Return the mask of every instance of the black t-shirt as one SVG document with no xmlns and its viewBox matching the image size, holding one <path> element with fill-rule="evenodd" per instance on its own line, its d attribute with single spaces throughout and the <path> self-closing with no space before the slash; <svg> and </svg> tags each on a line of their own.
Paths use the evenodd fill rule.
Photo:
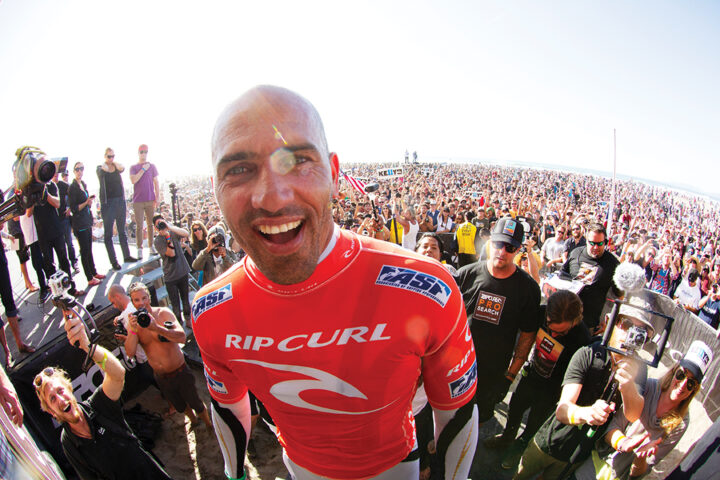
<svg viewBox="0 0 720 480">
<path fill-rule="evenodd" d="M 562 386 L 577 384 L 583 385 L 575 405 L 583 407 L 589 406 L 602 397 L 611 375 L 611 357 L 606 349 L 597 342 L 581 348 L 573 355 L 565 374 Z M 539 429 L 534 439 L 540 449 L 557 460 L 568 461 L 579 448 L 585 450 L 576 461 L 580 461 L 587 457 L 594 442 L 587 437 L 588 425 L 579 426 L 567 425 L 559 421 L 554 412 Z M 639 393 L 643 395 L 647 374 L 646 365 L 642 362 L 635 382 Z M 619 391 L 615 391 L 615 396 L 609 400 L 615 402 L 616 412 L 622 405 L 622 398 Z M 602 437 L 611 418 L 601 426 L 592 438 L 596 440 Z"/>
<path fill-rule="evenodd" d="M 56 184 L 58 189 L 58 193 L 60 202 L 60 206 L 58 208 L 58 213 L 61 215 L 61 219 L 66 218 L 62 214 L 69 208 L 68 201 L 69 189 L 69 185 L 67 182 L 60 180 Z"/>
<path fill-rule="evenodd" d="M 57 209 L 45 200 L 35 205 L 33 212 L 33 217 L 40 241 L 48 241 L 55 238 L 63 233 Z M 58 197 L 58 186 L 51 181 L 46 184 L 47 194 Z"/>
<path fill-rule="evenodd" d="M 567 334 L 560 337 L 553 338 L 547 328 L 546 320 L 537 333 L 535 346 L 524 367 L 522 373 L 526 380 L 537 389 L 541 389 L 549 395 L 558 399 L 561 391 L 561 385 L 571 358 L 577 350 L 591 343 L 591 335 L 586 326 L 581 322 L 570 330 Z M 545 304 L 541 308 L 541 318 L 545 318 Z"/>
<path fill-rule="evenodd" d="M 579 238 L 581 239 L 577 241 L 572 236 L 565 240 L 565 244 L 566 250 L 569 253 L 576 249 L 580 247 L 584 247 L 586 244 L 586 240 L 584 236 Z"/>
<path fill-rule="evenodd" d="M 100 386 L 87 401 L 80 404 L 91 429 L 92 439 L 87 439 L 76 436 L 70 429 L 67 424 L 63 425 L 61 440 L 63 451 L 81 479 L 164 479 L 171 478 L 147 451 L 143 448 L 126 423 L 119 402 L 109 399 Z"/>
<path fill-rule="evenodd" d="M 578 295 L 583 303 L 583 321 L 592 331 L 599 323 L 600 317 L 609 289 L 613 288 L 616 294 L 620 293 L 613 281 L 613 276 L 619 261 L 612 253 L 605 251 L 601 257 L 597 259 L 591 257 L 587 252 L 587 248 L 576 248 L 569 254 L 568 259 L 563 266 L 562 270 L 576 280 L 582 281 L 585 285 Z"/>
<path fill-rule="evenodd" d="M 505 372 L 511 359 L 518 332 L 535 332 L 540 324 L 540 290 L 538 284 L 524 271 L 519 268 L 507 279 L 498 279 L 489 274 L 486 261 L 479 261 L 463 267 L 458 272 L 456 280 L 462 293 L 470 329 L 472 334 L 479 366 L 489 375 Z"/>
<path fill-rule="evenodd" d="M 120 172 L 116 169 L 112 172 L 107 172 L 101 168 L 103 166 L 97 166 L 97 173 L 100 184 L 100 198 L 101 204 L 106 203 L 108 199 L 115 198 L 119 198 L 124 199 L 124 191 L 122 179 Z"/>
</svg>

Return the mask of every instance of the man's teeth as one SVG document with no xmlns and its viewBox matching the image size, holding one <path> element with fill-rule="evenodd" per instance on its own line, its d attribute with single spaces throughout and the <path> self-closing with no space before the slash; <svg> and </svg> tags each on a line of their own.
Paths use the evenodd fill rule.
<svg viewBox="0 0 720 480">
<path fill-rule="evenodd" d="M 260 225 L 258 228 L 261 233 L 266 234 L 277 234 L 289 231 L 298 227 L 301 223 L 301 221 L 297 221 L 279 225 Z"/>
</svg>

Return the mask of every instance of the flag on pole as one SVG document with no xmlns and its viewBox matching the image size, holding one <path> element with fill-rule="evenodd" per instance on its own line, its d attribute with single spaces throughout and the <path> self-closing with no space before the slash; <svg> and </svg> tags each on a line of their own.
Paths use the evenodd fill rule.
<svg viewBox="0 0 720 480">
<path fill-rule="evenodd" d="M 344 179 L 349 183 L 357 190 L 361 193 L 365 195 L 365 183 L 358 179 L 341 171 L 341 173 Z"/>
</svg>

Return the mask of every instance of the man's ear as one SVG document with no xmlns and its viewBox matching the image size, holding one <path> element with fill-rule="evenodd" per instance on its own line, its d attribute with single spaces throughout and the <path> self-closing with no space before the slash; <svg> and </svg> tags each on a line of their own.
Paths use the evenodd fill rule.
<svg viewBox="0 0 720 480">
<path fill-rule="evenodd" d="M 330 162 L 332 179 L 333 183 L 332 196 L 334 198 L 338 198 L 339 196 L 338 184 L 339 180 L 339 162 L 337 154 L 331 151 L 329 158 Z"/>
</svg>

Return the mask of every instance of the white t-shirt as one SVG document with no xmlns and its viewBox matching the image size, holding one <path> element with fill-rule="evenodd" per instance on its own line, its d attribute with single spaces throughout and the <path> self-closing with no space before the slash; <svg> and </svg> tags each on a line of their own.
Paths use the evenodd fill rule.
<svg viewBox="0 0 720 480">
<path fill-rule="evenodd" d="M 675 296 L 679 301 L 681 305 L 688 306 L 697 309 L 701 298 L 701 294 L 699 286 L 699 281 L 696 281 L 696 285 L 694 287 L 689 285 L 687 279 L 683 279 L 675 292 Z"/>
</svg>

